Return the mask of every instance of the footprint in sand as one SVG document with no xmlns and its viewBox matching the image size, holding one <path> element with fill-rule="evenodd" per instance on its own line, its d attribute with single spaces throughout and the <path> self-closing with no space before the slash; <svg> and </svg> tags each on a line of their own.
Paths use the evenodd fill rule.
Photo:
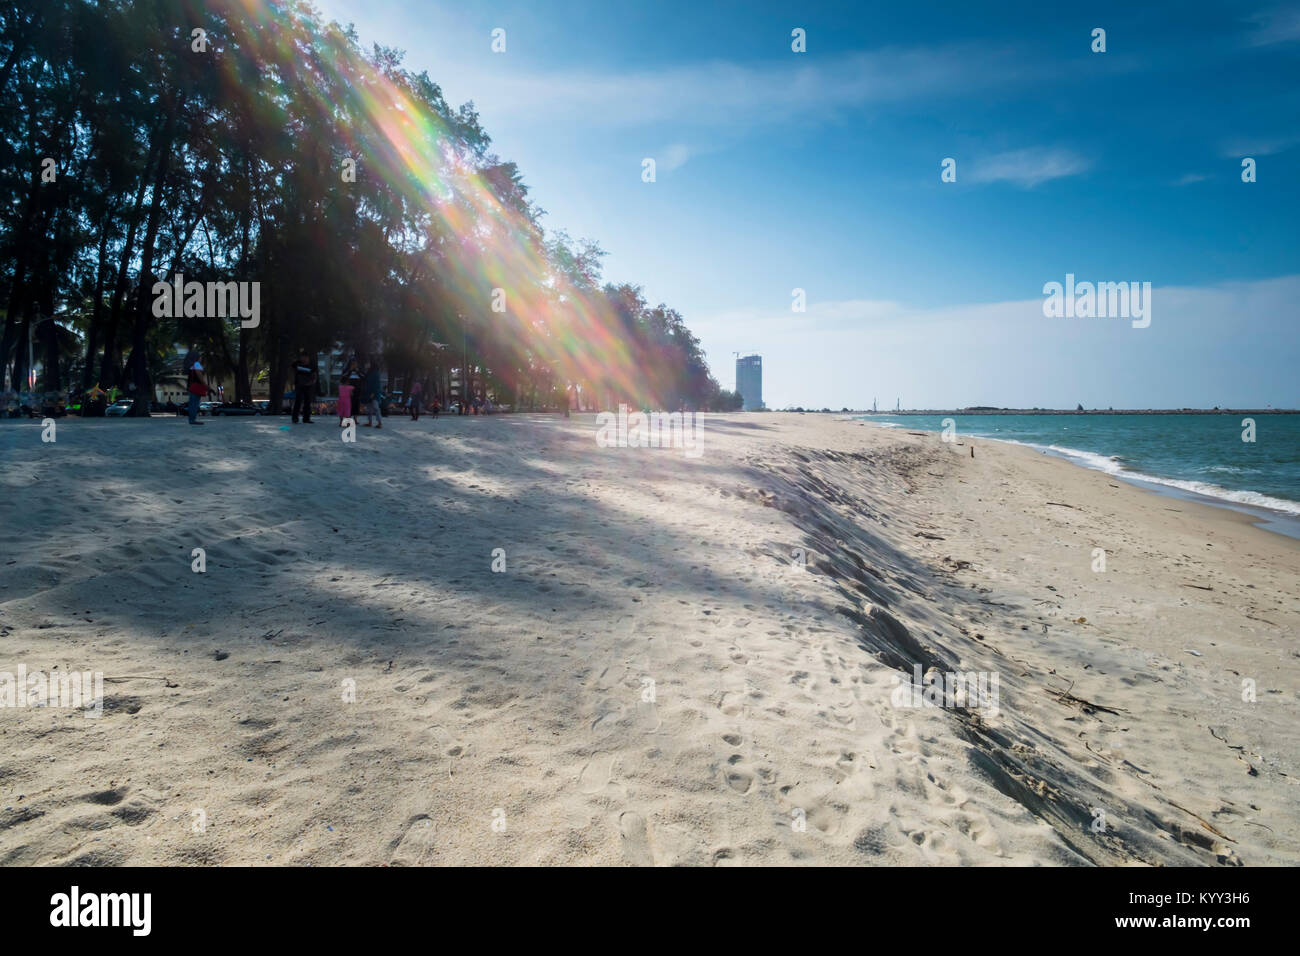
<svg viewBox="0 0 1300 956">
<path fill-rule="evenodd" d="M 127 796 L 127 792 L 126 788 L 118 788 L 87 794 L 83 799 L 88 802 L 108 806 L 113 806 L 121 802 Z"/>
<path fill-rule="evenodd" d="M 620 706 L 606 702 L 601 705 L 601 710 L 597 714 L 590 727 L 593 734 L 598 737 L 606 736 L 616 730 L 621 722 L 624 715 L 624 709 Z"/>
<path fill-rule="evenodd" d="M 836 783 L 841 782 L 858 769 L 856 761 L 857 757 L 855 753 L 851 752 L 842 752 L 835 762 L 835 767 L 837 768 Z"/>
<path fill-rule="evenodd" d="M 969 799 L 962 787 L 949 784 L 938 778 L 932 773 L 927 772 L 924 779 L 931 785 L 926 787 L 928 800 L 932 803 L 956 807 L 965 804 Z"/>
<path fill-rule="evenodd" d="M 637 705 L 635 727 L 637 731 L 648 734 L 655 733 L 662 727 L 663 721 L 655 704 L 647 702 L 642 702 Z"/>
<path fill-rule="evenodd" d="M 610 784 L 615 759 L 614 755 L 601 755 L 590 760 L 584 765 L 579 775 L 578 788 L 584 794 L 593 795 L 598 793 Z"/>
<path fill-rule="evenodd" d="M 116 807 L 111 811 L 111 815 L 129 826 L 137 826 L 144 822 L 157 811 L 140 797 L 134 797 L 129 801 Z"/>
<path fill-rule="evenodd" d="M 805 819 L 807 826 L 823 834 L 832 835 L 838 832 L 841 822 L 845 815 L 843 809 L 818 802 L 805 809 Z"/>
<path fill-rule="evenodd" d="M 739 754 L 733 754 L 728 760 L 728 767 L 722 772 L 727 785 L 734 791 L 741 794 L 747 794 L 752 787 L 755 779 L 753 773 L 738 765 L 745 759 Z"/>
<path fill-rule="evenodd" d="M 731 691 L 723 693 L 718 705 L 719 710 L 725 715 L 730 716 L 735 716 L 741 714 L 744 708 L 740 692 Z"/>
<path fill-rule="evenodd" d="M 624 811 L 619 818 L 619 829 L 623 854 L 625 859 L 629 864 L 639 866 L 653 866 L 655 861 L 650 846 L 648 825 L 644 817 L 635 811 Z"/>
<path fill-rule="evenodd" d="M 605 667 L 591 680 L 589 690 L 599 692 L 610 692 L 625 684 L 628 674 L 628 667 L 621 665 L 612 665 Z"/>
<path fill-rule="evenodd" d="M 390 862 L 393 865 L 418 865 L 432 855 L 435 845 L 435 828 L 432 821 L 427 814 L 420 813 L 413 816 L 407 821 L 404 831 L 389 844 Z"/>
<path fill-rule="evenodd" d="M 893 850 L 894 846 L 890 839 L 891 830 L 888 826 L 881 824 L 876 824 L 863 829 L 853 841 L 853 847 L 860 853 L 870 856 L 880 856 Z"/>
</svg>

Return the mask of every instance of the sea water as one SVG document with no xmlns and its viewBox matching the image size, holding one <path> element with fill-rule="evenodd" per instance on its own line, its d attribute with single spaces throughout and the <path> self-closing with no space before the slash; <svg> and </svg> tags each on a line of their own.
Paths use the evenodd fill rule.
<svg viewBox="0 0 1300 956">
<path fill-rule="evenodd" d="M 1300 414 L 1246 414 L 914 415 L 881 415 L 862 416 L 862 420 L 888 427 L 943 433 L 948 418 L 958 441 L 965 437 L 1016 442 L 1163 492 L 1232 508 L 1252 514 L 1273 530 L 1300 537 Z M 1254 421 L 1253 433 L 1244 419 Z"/>
</svg>

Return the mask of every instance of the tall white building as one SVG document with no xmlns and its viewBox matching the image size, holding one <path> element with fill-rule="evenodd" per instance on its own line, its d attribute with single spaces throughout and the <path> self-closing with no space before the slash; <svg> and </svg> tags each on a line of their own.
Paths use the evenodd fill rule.
<svg viewBox="0 0 1300 956">
<path fill-rule="evenodd" d="M 743 400 L 742 408 L 747 411 L 763 409 L 762 390 L 762 360 L 760 355 L 753 354 L 736 357 L 736 390 Z"/>
</svg>

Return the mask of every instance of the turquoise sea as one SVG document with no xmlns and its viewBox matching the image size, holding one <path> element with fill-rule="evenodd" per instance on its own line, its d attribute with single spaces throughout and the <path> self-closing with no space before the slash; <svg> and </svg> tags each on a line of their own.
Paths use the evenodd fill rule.
<svg viewBox="0 0 1300 956">
<path fill-rule="evenodd" d="M 998 415 L 898 416 L 881 414 L 860 417 L 865 421 L 885 427 L 941 432 L 946 418 L 952 418 L 957 435 L 1019 443 L 1166 493 L 1199 499 L 1249 512 L 1264 519 L 1267 526 L 1284 533 L 1300 535 L 1300 414 L 1254 415 L 1254 442 L 1243 441 L 1244 415 L 1211 414 L 1119 415 Z"/>
</svg>

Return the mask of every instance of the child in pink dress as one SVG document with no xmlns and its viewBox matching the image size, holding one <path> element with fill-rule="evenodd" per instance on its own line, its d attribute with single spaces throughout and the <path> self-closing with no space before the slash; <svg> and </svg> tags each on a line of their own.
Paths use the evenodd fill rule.
<svg viewBox="0 0 1300 956">
<path fill-rule="evenodd" d="M 344 420 L 352 417 L 352 402 L 354 387 L 347 384 L 341 384 L 339 388 L 338 410 L 339 422 L 341 428 L 344 424 Z"/>
</svg>

